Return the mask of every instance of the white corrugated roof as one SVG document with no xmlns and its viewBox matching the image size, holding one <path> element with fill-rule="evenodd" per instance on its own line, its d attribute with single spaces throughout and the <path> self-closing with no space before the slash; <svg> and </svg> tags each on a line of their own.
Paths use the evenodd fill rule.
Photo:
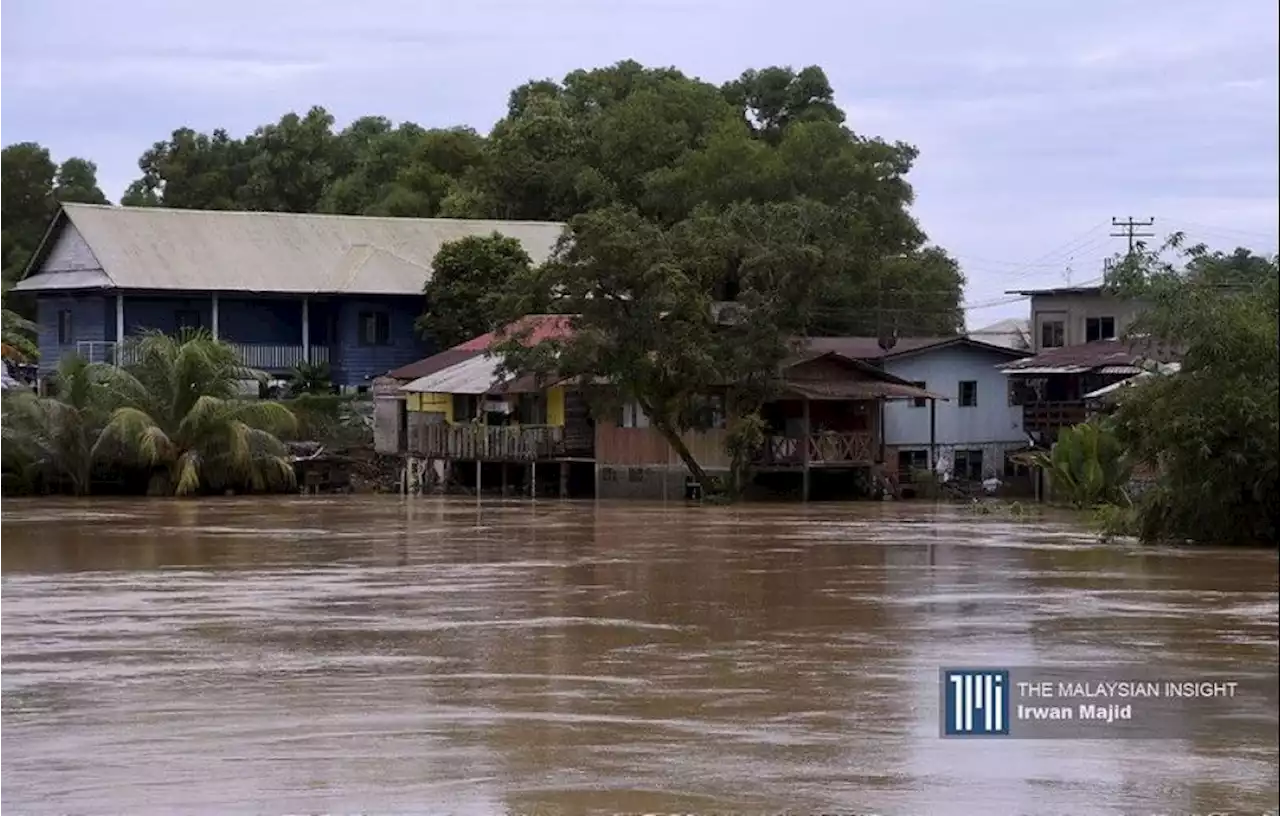
<svg viewBox="0 0 1280 816">
<path fill-rule="evenodd" d="M 498 357 L 487 355 L 479 355 L 410 382 L 401 388 L 402 392 L 419 393 L 460 394 L 471 394 L 475 395 L 487 393 L 510 378 L 499 378 L 497 370 L 501 362 Z"/>
<path fill-rule="evenodd" d="M 1060 374 L 1083 373 L 1093 370 L 1091 366 L 1069 365 L 1063 365 L 1061 366 L 1019 367 L 1011 366 L 1000 367 L 999 370 L 1004 373 L 1013 374 Z"/>
<path fill-rule="evenodd" d="M 430 275 L 432 261 L 443 243 L 468 236 L 498 233 L 518 240 L 536 264 L 546 259 L 563 231 L 563 223 L 399 218 L 259 212 L 215 211 L 67 204 L 63 209 L 71 225 L 80 233 L 102 268 L 100 274 L 93 270 L 31 275 L 14 289 L 79 288 L 89 285 L 126 289 L 375 294 L 419 294 Z"/>
</svg>

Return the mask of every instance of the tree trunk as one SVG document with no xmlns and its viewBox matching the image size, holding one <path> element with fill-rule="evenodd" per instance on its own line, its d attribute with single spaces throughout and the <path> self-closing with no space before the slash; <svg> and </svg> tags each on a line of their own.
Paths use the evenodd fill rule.
<svg viewBox="0 0 1280 816">
<path fill-rule="evenodd" d="M 707 486 L 707 475 L 690 451 L 679 434 L 665 422 L 654 422 L 653 425 L 663 436 L 680 457 L 694 479 L 702 485 Z"/>
</svg>

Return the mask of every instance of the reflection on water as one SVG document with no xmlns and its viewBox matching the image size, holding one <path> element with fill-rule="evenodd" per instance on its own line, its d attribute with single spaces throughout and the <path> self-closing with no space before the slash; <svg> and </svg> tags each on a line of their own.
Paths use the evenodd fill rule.
<svg viewBox="0 0 1280 816">
<path fill-rule="evenodd" d="M 765 810 L 872 811 L 889 814 L 1141 814 L 1274 809 L 1280 781 L 1275 721 L 1241 721 L 1236 731 L 1195 742 L 944 741 L 937 738 L 937 670 L 941 664 L 1163 663 L 1194 672 L 1277 664 L 1276 553 L 1158 551 L 1099 546 L 1064 521 L 1014 522 L 951 508 L 883 504 L 725 508 L 589 503 L 490 503 L 346 497 L 286 500 L 5 502 L 3 518 L 3 806 L 7 812 L 530 812 Z"/>
</svg>

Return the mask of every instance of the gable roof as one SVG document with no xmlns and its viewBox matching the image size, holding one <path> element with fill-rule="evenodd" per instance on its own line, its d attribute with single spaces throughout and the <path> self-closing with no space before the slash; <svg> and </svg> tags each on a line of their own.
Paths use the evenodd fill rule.
<svg viewBox="0 0 1280 816">
<path fill-rule="evenodd" d="M 814 400 L 836 400 L 897 399 L 919 398 L 948 400 L 944 396 L 927 391 L 866 361 L 834 352 L 808 351 L 785 363 L 783 376 L 785 392 Z M 788 376 L 787 372 L 817 360 L 831 360 L 858 372 L 861 376 L 855 379 L 837 380 Z"/>
<path fill-rule="evenodd" d="M 860 360 L 889 360 L 954 347 L 962 347 L 992 352 L 1007 357 L 1026 357 L 1030 352 L 1001 345 L 977 340 L 967 335 L 956 335 L 941 337 L 914 337 L 898 338 L 893 346 L 887 350 L 881 348 L 879 339 L 875 337 L 861 337 L 855 336 L 843 337 L 809 338 L 808 348 L 815 351 L 829 351 Z"/>
<path fill-rule="evenodd" d="M 400 218 L 267 212 L 213 211 L 64 203 L 15 291 L 92 288 L 317 294 L 418 295 L 430 276 L 433 261 L 442 244 L 465 237 L 498 233 L 518 240 L 536 264 L 546 260 L 563 231 L 563 223 L 545 222 Z M 79 259 L 77 267 L 45 271 L 45 260 L 69 227 L 82 238 L 93 257 Z"/>
<path fill-rule="evenodd" d="M 1153 359 L 1160 362 L 1169 362 L 1177 359 L 1177 353 L 1161 344 L 1140 338 L 1130 340 L 1112 339 L 1048 349 L 1038 354 L 1008 363 L 1000 367 L 1001 371 L 1008 374 L 1077 374 L 1100 370 L 1107 374 L 1135 374 L 1143 370 L 1140 365 L 1143 361 Z"/>
</svg>

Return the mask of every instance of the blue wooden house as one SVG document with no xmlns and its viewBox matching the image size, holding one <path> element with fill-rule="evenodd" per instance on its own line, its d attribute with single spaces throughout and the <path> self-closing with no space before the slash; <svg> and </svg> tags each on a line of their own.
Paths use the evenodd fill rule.
<svg viewBox="0 0 1280 816">
<path fill-rule="evenodd" d="M 202 327 L 235 347 L 248 367 L 279 375 L 303 361 L 329 364 L 336 385 L 364 390 L 376 376 L 424 357 L 434 351 L 413 327 L 424 310 L 423 289 L 440 245 L 466 236 L 498 233 L 519 240 L 536 264 L 547 257 L 564 229 L 560 223 L 396 218 L 256 212 L 183 210 L 67 204 L 58 214 L 15 291 L 36 296 L 41 375 L 50 373 L 66 355 L 78 354 L 92 361 L 127 363 L 128 338 L 149 329 L 173 332 L 186 327 Z"/>
</svg>

